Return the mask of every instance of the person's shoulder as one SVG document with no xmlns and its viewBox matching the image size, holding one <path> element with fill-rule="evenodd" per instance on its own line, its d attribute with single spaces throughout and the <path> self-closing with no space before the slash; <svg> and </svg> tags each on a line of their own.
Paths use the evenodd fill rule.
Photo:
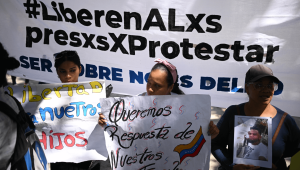
<svg viewBox="0 0 300 170">
<path fill-rule="evenodd" d="M 230 106 L 226 109 L 224 114 L 233 115 L 237 115 L 238 111 L 239 108 L 240 111 L 243 110 L 244 106 L 244 103 L 242 103 L 237 105 L 232 105 Z"/>
<path fill-rule="evenodd" d="M 236 111 L 237 107 L 239 107 L 239 105 L 233 105 L 229 106 L 226 110 L 228 112 Z"/>
<path fill-rule="evenodd" d="M 279 107 L 274 106 L 277 111 L 278 118 L 281 119 L 284 114 L 285 112 L 286 114 L 286 112 L 278 108 Z M 285 119 L 285 121 L 295 121 L 291 115 L 287 113 Z"/>
<path fill-rule="evenodd" d="M 234 116 L 237 115 L 237 105 L 232 105 L 230 106 L 226 109 L 224 113 L 221 117 L 218 123 L 217 124 L 217 125 L 220 129 L 220 126 L 222 126 L 222 124 L 227 124 L 233 121 L 234 120 Z"/>
<path fill-rule="evenodd" d="M 299 132 L 299 128 L 295 120 L 291 115 L 287 114 L 285 118 L 285 119 L 284 123 L 291 128 L 296 129 L 298 129 Z"/>
<path fill-rule="evenodd" d="M 285 118 L 284 119 L 284 125 L 288 127 L 290 128 L 288 129 L 298 129 L 299 132 L 299 129 L 295 120 L 291 115 L 287 113 Z M 278 119 L 275 121 L 279 122 L 283 117 L 284 113 L 286 113 L 286 112 L 274 106 L 276 108 L 277 112 L 277 114 L 275 118 Z"/>
<path fill-rule="evenodd" d="M 277 114 L 282 115 L 285 113 L 284 111 L 277 107 L 273 105 L 274 109 L 275 108 L 277 112 Z"/>
<path fill-rule="evenodd" d="M 240 112 L 240 116 L 241 114 L 242 115 L 241 113 L 244 107 L 244 103 L 236 105 L 233 105 L 229 106 L 225 111 L 221 118 L 223 118 L 223 119 L 228 117 L 232 117 L 236 115 L 239 115 L 238 113 L 238 109 Z"/>
</svg>

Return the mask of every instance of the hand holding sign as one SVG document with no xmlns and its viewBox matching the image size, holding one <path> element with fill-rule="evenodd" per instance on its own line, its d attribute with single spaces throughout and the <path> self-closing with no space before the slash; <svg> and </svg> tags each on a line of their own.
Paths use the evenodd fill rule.
<svg viewBox="0 0 300 170">
<path fill-rule="evenodd" d="M 106 125 L 107 121 L 105 117 L 101 112 L 99 115 L 98 122 L 98 124 L 103 127 Z"/>
<path fill-rule="evenodd" d="M 217 126 L 212 122 L 214 121 L 210 121 L 209 125 L 209 129 L 208 132 L 211 136 L 211 139 L 213 139 L 219 134 L 219 130 Z"/>
</svg>

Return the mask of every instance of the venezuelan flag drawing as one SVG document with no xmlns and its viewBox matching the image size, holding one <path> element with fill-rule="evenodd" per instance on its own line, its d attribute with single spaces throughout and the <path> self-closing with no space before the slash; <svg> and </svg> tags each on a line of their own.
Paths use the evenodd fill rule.
<svg viewBox="0 0 300 170">
<path fill-rule="evenodd" d="M 183 144 L 177 145 L 174 149 L 174 151 L 178 153 L 180 157 L 180 163 L 187 157 L 193 157 L 197 156 L 200 151 L 202 147 L 206 141 L 203 135 L 202 131 L 202 127 L 200 125 L 200 128 L 196 135 L 192 141 L 191 143 L 187 144 Z"/>
</svg>

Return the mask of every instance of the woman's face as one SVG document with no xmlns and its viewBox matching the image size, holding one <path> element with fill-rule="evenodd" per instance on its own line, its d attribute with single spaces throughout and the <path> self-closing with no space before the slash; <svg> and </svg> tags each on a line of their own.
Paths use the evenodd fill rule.
<svg viewBox="0 0 300 170">
<path fill-rule="evenodd" d="M 248 85 L 246 85 L 246 90 L 249 97 L 249 101 L 252 101 L 256 103 L 261 104 L 268 105 L 271 101 L 274 94 L 274 88 L 267 88 L 268 85 L 273 87 L 273 82 L 272 78 L 268 77 L 263 77 L 265 78 L 262 78 L 252 84 Z"/>
<path fill-rule="evenodd" d="M 167 73 L 161 70 L 157 69 L 152 71 L 151 72 L 149 76 L 146 88 L 148 95 L 169 95 L 172 90 L 174 85 L 173 84 L 169 87 L 168 88 L 167 77 Z"/>
<path fill-rule="evenodd" d="M 74 62 L 70 61 L 64 61 L 57 69 L 57 74 L 62 83 L 78 82 L 78 78 L 81 71 L 81 67 L 79 68 Z"/>
</svg>

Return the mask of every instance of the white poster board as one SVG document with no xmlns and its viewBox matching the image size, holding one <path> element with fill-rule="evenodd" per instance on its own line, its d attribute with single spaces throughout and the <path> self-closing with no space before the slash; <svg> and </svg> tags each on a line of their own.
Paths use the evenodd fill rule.
<svg viewBox="0 0 300 170">
<path fill-rule="evenodd" d="M 98 120 L 98 115 L 101 111 L 101 106 L 98 98 L 105 98 L 105 85 L 104 81 L 92 81 L 94 82 L 61 84 L 42 84 L 9 86 L 3 87 L 6 91 L 17 98 L 21 103 L 26 113 L 29 114 L 36 127 L 36 131 L 46 155 L 48 162 L 73 162 L 77 163 L 89 160 L 107 160 L 107 153 L 104 140 L 103 129 L 97 124 Z"/>
<path fill-rule="evenodd" d="M 300 56 L 299 41 L 300 37 L 299 6 L 298 0 L 281 1 L 277 0 L 247 1 L 228 0 L 224 1 L 216 0 L 203 1 L 195 0 L 153 0 L 149 1 L 121 0 L 90 0 L 86 1 L 78 0 L 49 1 L 45 0 L 9 0 L 0 2 L 0 40 L 9 53 L 22 63 L 20 68 L 8 73 L 15 76 L 51 83 L 59 82 L 54 66 L 53 54 L 65 50 L 76 50 L 80 56 L 83 68 L 79 81 L 96 81 L 100 79 L 106 80 L 107 84 L 112 84 L 116 93 L 135 95 L 145 91 L 147 78 L 156 58 L 166 59 L 176 66 L 178 70 L 180 87 L 187 94 L 210 94 L 213 106 L 226 108 L 235 104 L 245 102 L 247 99 L 244 87 L 245 74 L 250 67 L 257 64 L 263 64 L 271 68 L 276 76 L 282 81 L 271 103 L 292 115 L 300 117 L 299 112 L 300 90 L 298 86 L 300 82 Z"/>
<path fill-rule="evenodd" d="M 233 163 L 240 164 L 253 165 L 261 167 L 272 168 L 272 119 L 268 117 L 241 116 L 235 115 L 234 142 Z"/>
<path fill-rule="evenodd" d="M 211 137 L 207 135 L 209 121 L 210 119 L 210 96 L 206 95 L 170 95 L 166 96 L 155 96 L 115 98 L 100 99 L 103 113 L 109 122 L 105 129 L 105 136 L 106 144 L 112 166 L 115 169 L 125 169 L 129 170 L 136 169 L 144 170 L 149 169 L 201 169 L 205 170 L 209 168 L 211 145 Z"/>
</svg>

